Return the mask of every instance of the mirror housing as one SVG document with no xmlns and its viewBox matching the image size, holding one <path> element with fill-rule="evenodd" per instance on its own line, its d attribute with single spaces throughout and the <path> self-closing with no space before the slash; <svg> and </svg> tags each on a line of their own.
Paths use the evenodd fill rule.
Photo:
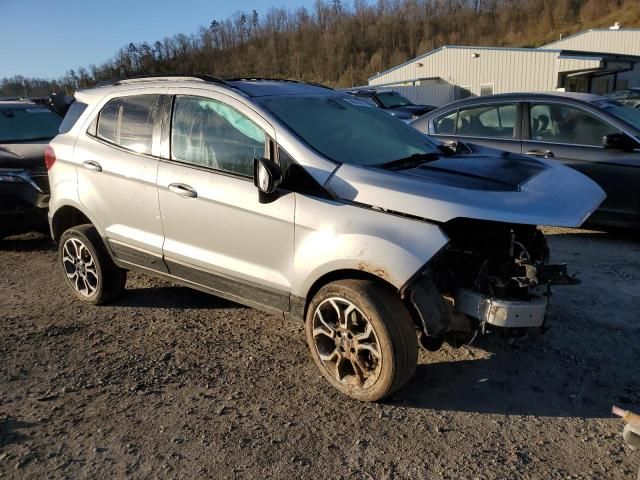
<svg viewBox="0 0 640 480">
<path fill-rule="evenodd" d="M 621 150 L 626 151 L 631 151 L 639 147 L 636 141 L 624 133 L 612 133 L 614 134 L 605 135 L 602 140 L 602 143 L 605 148 L 609 148 Z"/>
<path fill-rule="evenodd" d="M 262 203 L 267 203 L 274 200 L 278 197 L 277 190 L 283 179 L 283 175 L 280 166 L 273 161 L 265 158 L 254 158 L 254 184 L 259 192 L 259 201 Z"/>
</svg>

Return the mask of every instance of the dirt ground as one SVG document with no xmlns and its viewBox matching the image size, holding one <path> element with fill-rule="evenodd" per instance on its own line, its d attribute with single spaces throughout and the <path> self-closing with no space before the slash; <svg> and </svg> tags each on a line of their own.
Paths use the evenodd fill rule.
<svg viewBox="0 0 640 480">
<path fill-rule="evenodd" d="M 444 349 L 436 353 L 423 353 L 413 382 L 382 404 L 365 404 L 345 399 L 327 385 L 308 356 L 302 325 L 270 316 L 217 298 L 133 273 L 129 277 L 126 294 L 117 303 L 102 307 L 84 306 L 67 293 L 55 260 L 55 248 L 44 236 L 20 236 L 0 243 L 0 478 L 304 478 L 325 479 L 462 478 L 467 479 L 636 478 L 640 455 L 624 448 L 620 435 L 623 423 L 609 414 L 613 404 L 640 411 L 640 240 L 595 232 L 552 229 L 549 236 L 553 260 L 567 262 L 580 273 L 581 286 L 555 288 L 548 332 L 514 344 L 496 334 L 478 338 L 471 348 Z"/>
</svg>

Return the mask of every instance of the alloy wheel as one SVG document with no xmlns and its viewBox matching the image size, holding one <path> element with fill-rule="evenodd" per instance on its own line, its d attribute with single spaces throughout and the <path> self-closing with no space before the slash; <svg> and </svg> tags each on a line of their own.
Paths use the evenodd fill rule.
<svg viewBox="0 0 640 480">
<path fill-rule="evenodd" d="M 347 386 L 358 389 L 366 389 L 375 383 L 380 375 L 382 358 L 379 341 L 375 331 L 371 323 L 363 313 L 351 301 L 337 297 L 331 297 L 319 304 L 314 313 L 313 320 L 313 337 L 318 355 L 323 365 L 336 380 Z"/>
<path fill-rule="evenodd" d="M 62 260 L 65 273 L 71 284 L 76 291 L 83 296 L 88 297 L 94 295 L 98 288 L 99 282 L 99 276 L 96 263 L 92 254 L 83 242 L 76 238 L 70 238 L 63 244 L 63 253 Z"/>
</svg>

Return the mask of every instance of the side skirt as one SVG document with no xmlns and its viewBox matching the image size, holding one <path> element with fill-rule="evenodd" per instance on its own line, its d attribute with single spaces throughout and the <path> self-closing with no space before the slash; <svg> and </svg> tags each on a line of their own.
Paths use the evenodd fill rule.
<svg viewBox="0 0 640 480">
<path fill-rule="evenodd" d="M 132 270 L 147 274 L 175 283 L 223 298 L 274 315 L 282 317 L 289 309 L 289 293 L 269 291 L 243 283 L 238 280 L 234 280 L 205 272 L 189 267 L 168 261 L 166 263 L 172 273 L 164 272 L 117 258 L 113 258 L 114 262 L 120 267 L 128 270 Z M 237 291 L 244 295 L 251 294 L 249 298 L 232 293 L 230 291 Z"/>
</svg>

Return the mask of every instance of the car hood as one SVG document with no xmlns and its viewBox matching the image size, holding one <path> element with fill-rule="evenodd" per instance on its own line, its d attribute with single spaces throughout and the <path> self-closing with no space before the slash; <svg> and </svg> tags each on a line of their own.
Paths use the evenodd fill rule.
<svg viewBox="0 0 640 480">
<path fill-rule="evenodd" d="M 441 158 L 408 170 L 390 171 L 379 168 L 345 164 L 341 165 L 326 184 L 327 189 L 343 200 L 396 213 L 415 216 L 436 222 L 446 222 L 456 218 L 465 218 L 523 224 L 579 227 L 607 196 L 595 182 L 576 171 L 549 160 L 533 159 L 475 146 L 470 153 Z"/>
<path fill-rule="evenodd" d="M 44 155 L 45 149 L 48 144 L 48 140 L 23 143 L 14 143 L 8 144 L 4 143 L 0 143 L 0 168 L 10 168 L 31 169 L 40 167 L 44 168 Z"/>
</svg>

